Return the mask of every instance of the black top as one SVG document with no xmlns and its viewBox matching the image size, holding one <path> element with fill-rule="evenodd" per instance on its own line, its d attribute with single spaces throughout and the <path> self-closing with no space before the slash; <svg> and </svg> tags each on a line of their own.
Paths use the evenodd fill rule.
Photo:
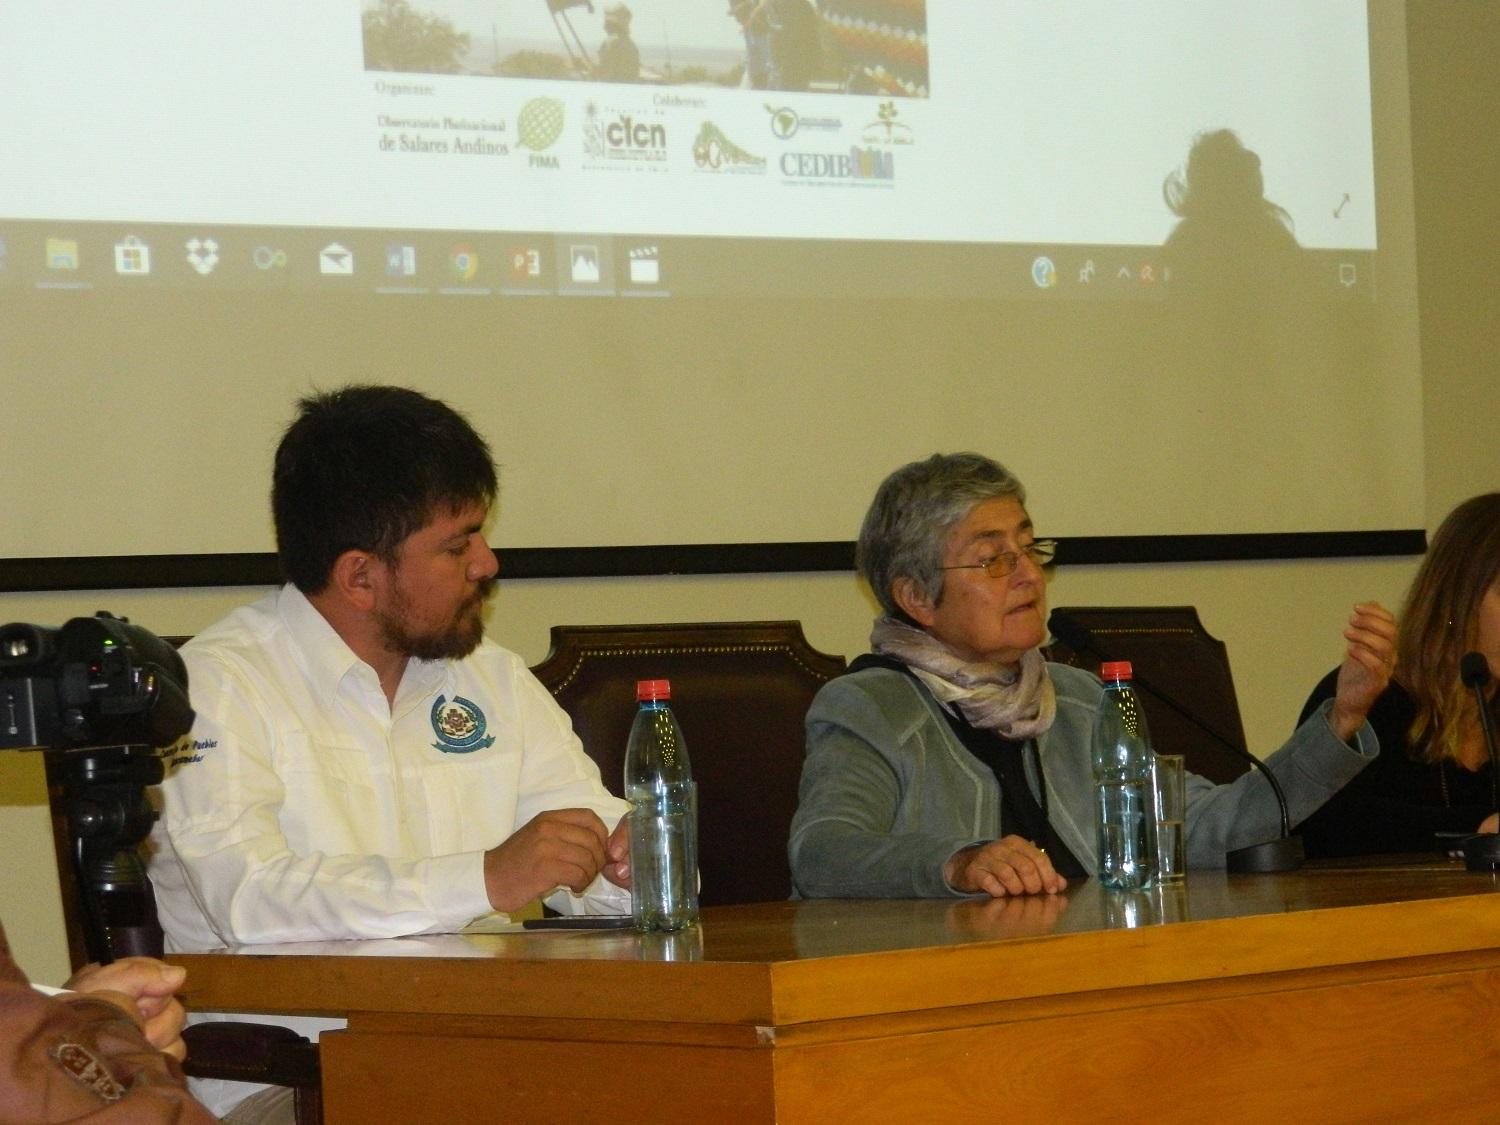
<svg viewBox="0 0 1500 1125">
<path fill-rule="evenodd" d="M 961 743 L 995 774 L 1000 790 L 1000 836 L 1020 835 L 1045 850 L 1057 872 L 1070 879 L 1086 879 L 1088 873 L 1051 826 L 1046 806 L 1045 778 L 1034 742 L 1009 739 L 993 731 L 972 726 L 959 712 L 942 708 L 944 716 Z M 899 661 L 879 655 L 867 654 L 857 657 L 848 670 L 849 674 L 874 666 L 902 672 L 916 679 L 910 668 Z M 1029 746 L 1035 756 L 1035 771 L 1041 784 L 1041 801 L 1034 792 L 1026 776 L 1023 754 Z"/>
<path fill-rule="evenodd" d="M 1475 773 L 1449 760 L 1433 766 L 1412 756 L 1421 749 L 1408 744 L 1408 731 L 1415 714 L 1415 702 L 1401 685 L 1392 682 L 1374 704 L 1367 718 L 1380 743 L 1379 756 L 1299 827 L 1308 857 L 1428 851 L 1437 847 L 1433 834 L 1440 832 L 1473 832 L 1492 811 L 1490 764 Z M 1335 696 L 1337 669 L 1324 678 L 1313 691 L 1298 722 L 1305 721 L 1322 702 Z"/>
</svg>

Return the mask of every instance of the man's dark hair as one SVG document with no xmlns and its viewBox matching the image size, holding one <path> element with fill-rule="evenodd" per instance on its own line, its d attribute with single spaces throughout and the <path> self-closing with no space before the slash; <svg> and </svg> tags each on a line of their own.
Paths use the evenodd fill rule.
<svg viewBox="0 0 1500 1125">
<path fill-rule="evenodd" d="M 450 512 L 475 502 L 490 506 L 497 492 L 497 476 L 489 447 L 462 415 L 447 405 L 411 389 L 391 386 L 356 385 L 300 399 L 298 415 L 283 436 L 275 455 L 272 502 L 280 565 L 285 579 L 309 595 L 323 591 L 336 559 L 347 550 L 363 550 L 393 564 L 399 544 L 445 508 Z"/>
</svg>

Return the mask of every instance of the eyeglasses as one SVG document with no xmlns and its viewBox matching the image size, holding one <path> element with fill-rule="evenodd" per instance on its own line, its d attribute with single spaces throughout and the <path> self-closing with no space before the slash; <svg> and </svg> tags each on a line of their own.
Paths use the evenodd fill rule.
<svg viewBox="0 0 1500 1125">
<path fill-rule="evenodd" d="M 1023 554 L 1040 567 L 1048 566 L 1054 560 L 1059 542 L 1055 539 L 1038 539 L 1023 547 L 1020 552 L 1002 552 L 984 562 L 941 567 L 940 570 L 983 569 L 990 578 L 1004 578 L 1010 576 L 1017 568 Z"/>
</svg>

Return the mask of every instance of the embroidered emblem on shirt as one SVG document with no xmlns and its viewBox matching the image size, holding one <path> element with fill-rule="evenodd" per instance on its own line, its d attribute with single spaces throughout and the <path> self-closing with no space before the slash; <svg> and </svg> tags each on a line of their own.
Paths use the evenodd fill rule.
<svg viewBox="0 0 1500 1125">
<path fill-rule="evenodd" d="M 182 766 L 202 762 L 204 758 L 204 752 L 215 749 L 219 744 L 216 739 L 195 739 L 185 736 L 171 746 L 157 751 L 157 756 L 162 762 L 164 771 L 170 775 Z"/>
<path fill-rule="evenodd" d="M 440 694 L 431 709 L 431 722 L 438 741 L 432 744 L 434 748 L 446 753 L 467 753 L 488 747 L 494 743 L 494 736 L 486 736 L 487 723 L 484 715 L 477 705 L 462 697 L 455 697 L 450 701 Z"/>
<path fill-rule="evenodd" d="M 114 1077 L 104 1064 L 88 1049 L 78 1044 L 63 1040 L 49 1052 L 51 1056 L 67 1074 L 103 1101 L 110 1103 L 119 1101 L 125 1095 L 125 1089 Z"/>
</svg>

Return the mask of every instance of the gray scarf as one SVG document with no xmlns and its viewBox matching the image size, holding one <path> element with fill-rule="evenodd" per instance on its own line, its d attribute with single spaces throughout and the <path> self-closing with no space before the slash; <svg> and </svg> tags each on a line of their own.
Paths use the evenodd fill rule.
<svg viewBox="0 0 1500 1125">
<path fill-rule="evenodd" d="M 1010 740 L 1029 740 L 1050 729 L 1056 712 L 1055 692 L 1039 648 L 1025 651 L 1016 669 L 993 663 L 972 663 L 963 660 L 937 637 L 889 616 L 876 619 L 871 636 L 872 651 L 906 664 L 939 701 L 956 707 L 970 725 L 991 730 Z"/>
</svg>

